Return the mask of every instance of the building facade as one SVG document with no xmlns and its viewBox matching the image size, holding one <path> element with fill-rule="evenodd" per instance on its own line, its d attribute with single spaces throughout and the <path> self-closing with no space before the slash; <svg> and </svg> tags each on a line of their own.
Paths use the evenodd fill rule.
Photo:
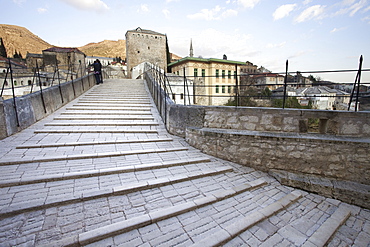
<svg viewBox="0 0 370 247">
<path fill-rule="evenodd" d="M 78 78 L 86 74 L 85 70 L 86 66 L 85 59 L 86 55 L 77 48 L 53 47 L 42 51 L 43 53 L 44 67 L 45 71 L 50 72 L 54 72 L 56 64 L 57 62 L 59 69 L 66 70 L 70 71 L 77 75 Z"/>
<path fill-rule="evenodd" d="M 167 43 L 167 39 L 166 35 L 156 32 L 149 30 L 141 29 L 140 27 L 134 30 L 130 30 L 126 32 L 126 58 L 128 78 L 132 78 L 132 69 L 136 66 L 144 62 L 148 62 L 166 70 L 167 70 L 168 52 Z"/>
<path fill-rule="evenodd" d="M 236 75 L 240 75 L 244 69 L 245 69 L 249 66 L 244 62 L 221 59 L 209 58 L 209 59 L 189 57 L 185 57 L 175 62 L 170 63 L 169 66 L 171 72 L 179 76 L 185 76 L 189 79 L 194 80 L 194 104 L 205 105 L 224 105 L 235 96 L 234 89 L 239 79 Z"/>
</svg>

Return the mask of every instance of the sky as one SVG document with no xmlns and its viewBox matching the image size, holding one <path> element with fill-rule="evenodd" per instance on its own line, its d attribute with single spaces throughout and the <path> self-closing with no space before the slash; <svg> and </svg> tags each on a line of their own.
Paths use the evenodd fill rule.
<svg viewBox="0 0 370 247">
<path fill-rule="evenodd" d="M 364 58 L 362 68 L 370 69 L 370 0 L 0 0 L 1 12 L 0 23 L 23 26 L 50 44 L 65 47 L 79 47 L 92 42 L 125 39 L 126 30 L 132 30 L 138 27 L 155 31 L 167 35 L 170 51 L 182 57 L 189 56 L 190 41 L 193 40 L 194 56 L 206 58 L 222 58 L 225 53 L 229 60 L 242 61 L 249 61 L 258 66 L 262 66 L 274 72 L 284 72 L 287 59 L 289 64 L 288 71 L 322 71 L 358 69 L 360 54 Z M 336 73 L 312 74 L 323 79 L 339 82 L 355 82 L 356 72 L 349 73 Z M 370 82 L 370 72 L 362 72 L 362 82 Z"/>
</svg>

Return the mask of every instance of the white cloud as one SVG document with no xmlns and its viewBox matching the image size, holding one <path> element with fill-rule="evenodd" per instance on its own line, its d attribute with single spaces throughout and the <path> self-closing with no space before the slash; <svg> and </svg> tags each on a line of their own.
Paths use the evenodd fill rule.
<svg viewBox="0 0 370 247">
<path fill-rule="evenodd" d="M 166 0 L 166 3 L 174 2 L 178 2 L 180 0 Z"/>
<path fill-rule="evenodd" d="M 21 5 L 25 2 L 27 1 L 25 0 L 13 0 L 14 3 L 18 5 Z"/>
<path fill-rule="evenodd" d="M 79 1 L 73 0 L 59 0 L 78 9 L 83 10 L 89 11 L 104 12 L 108 10 L 109 10 L 109 8 L 103 1 L 99 0 L 77 0 Z"/>
<path fill-rule="evenodd" d="M 306 5 L 312 2 L 312 0 L 304 0 L 303 3 L 305 5 Z"/>
<path fill-rule="evenodd" d="M 330 33 L 334 33 L 347 29 L 344 27 L 340 28 L 333 28 L 330 32 Z"/>
<path fill-rule="evenodd" d="M 367 2 L 367 0 L 360 0 L 360 1 L 354 4 L 350 7 L 350 16 L 352 16 L 361 9 L 366 6 Z"/>
<path fill-rule="evenodd" d="M 274 20 L 278 20 L 283 18 L 289 15 L 291 11 L 293 11 L 297 5 L 295 4 L 285 4 L 287 5 L 283 5 L 277 8 L 273 14 Z"/>
<path fill-rule="evenodd" d="M 245 8 L 254 8 L 255 4 L 256 6 L 260 0 L 237 0 L 237 4 L 243 6 Z"/>
<path fill-rule="evenodd" d="M 227 9 L 227 10 L 223 12 L 221 16 L 224 18 L 235 16 L 239 15 L 238 14 L 238 11 L 231 9 Z"/>
<path fill-rule="evenodd" d="M 283 42 L 279 44 L 271 44 L 271 43 L 266 46 L 266 48 L 281 48 L 285 46 L 286 44 L 285 40 L 284 42 Z"/>
<path fill-rule="evenodd" d="M 48 9 L 44 8 L 41 7 L 37 9 L 38 13 L 42 14 L 48 11 L 46 10 Z"/>
<path fill-rule="evenodd" d="M 211 9 L 203 9 L 199 12 L 194 14 L 187 15 L 187 18 L 194 20 L 208 20 L 206 21 L 215 20 L 219 20 L 223 18 L 227 18 L 233 16 L 235 16 L 239 13 L 235 10 L 229 9 L 223 11 L 224 8 L 221 8 L 218 4 L 215 8 Z"/>
<path fill-rule="evenodd" d="M 323 13 L 326 6 L 318 5 L 314 5 L 304 10 L 295 20 L 297 22 L 303 22 L 312 19 L 316 18 L 320 18 Z"/>
<path fill-rule="evenodd" d="M 167 20 L 168 18 L 169 20 L 170 11 L 167 9 L 163 9 L 162 12 Z"/>
<path fill-rule="evenodd" d="M 370 23 L 370 16 L 369 16 L 362 18 L 362 21 L 364 21 L 368 23 L 369 25 Z"/>
<path fill-rule="evenodd" d="M 150 7 L 146 4 L 141 4 L 138 10 L 136 11 L 139 13 L 145 13 L 150 11 L 149 8 Z"/>
</svg>

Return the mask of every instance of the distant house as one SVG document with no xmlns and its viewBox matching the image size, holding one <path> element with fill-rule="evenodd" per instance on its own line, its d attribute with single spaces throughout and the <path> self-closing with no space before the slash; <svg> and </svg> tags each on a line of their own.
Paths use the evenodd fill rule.
<svg viewBox="0 0 370 247">
<path fill-rule="evenodd" d="M 339 91 L 325 86 L 320 86 L 316 87 L 309 87 L 301 88 L 297 89 L 297 96 L 299 101 L 301 105 L 308 105 L 309 101 L 313 102 L 312 103 L 313 108 L 323 110 L 331 110 L 336 109 L 336 104 L 335 104 L 337 97 L 337 93 L 339 96 Z"/>
<path fill-rule="evenodd" d="M 93 64 L 95 60 L 99 59 L 99 60 L 103 66 L 107 66 L 113 63 L 114 62 L 114 58 L 105 57 L 91 56 L 86 56 L 86 63 L 87 65 L 91 65 Z"/>
<path fill-rule="evenodd" d="M 226 59 L 186 57 L 171 63 L 168 66 L 173 73 L 179 76 L 185 76 L 194 81 L 194 95 L 195 95 L 193 104 L 206 105 L 224 105 L 235 96 L 234 91 L 236 83 L 236 79 L 234 75 L 240 75 L 242 69 L 247 69 L 254 66 L 246 64 L 246 62 L 227 60 Z"/>
<path fill-rule="evenodd" d="M 254 80 L 255 78 L 256 86 L 265 86 L 269 88 L 271 90 L 276 90 L 284 84 L 284 78 L 286 78 L 282 75 L 274 73 L 265 73 L 261 74 L 253 75 Z"/>
<path fill-rule="evenodd" d="M 59 69 L 71 71 L 72 73 L 77 74 L 78 77 L 85 75 L 86 73 L 85 69 L 86 67 L 85 59 L 86 55 L 77 48 L 54 47 L 41 51 L 43 52 L 44 66 L 47 72 L 53 72 L 57 63 L 59 68 Z"/>
<path fill-rule="evenodd" d="M 36 65 L 40 68 L 42 68 L 44 63 L 43 62 L 43 55 L 41 54 L 27 53 L 26 58 L 26 62 L 27 66 L 30 71 L 35 71 Z"/>
</svg>

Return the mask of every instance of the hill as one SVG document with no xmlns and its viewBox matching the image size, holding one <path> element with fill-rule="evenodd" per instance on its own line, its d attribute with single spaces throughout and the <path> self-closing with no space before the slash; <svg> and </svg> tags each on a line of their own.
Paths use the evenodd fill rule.
<svg viewBox="0 0 370 247">
<path fill-rule="evenodd" d="M 112 41 L 114 40 L 104 40 L 104 41 L 96 43 L 90 43 L 84 46 L 78 48 L 88 56 L 112 57 L 120 57 L 125 60 L 126 54 L 126 41 L 124 40 Z"/>
<path fill-rule="evenodd" d="M 41 54 L 43 50 L 53 46 L 43 40 L 39 37 L 34 34 L 27 29 L 26 28 L 14 25 L 0 24 L 0 36 L 3 40 L 4 45 L 5 45 L 8 57 L 12 57 L 16 52 L 21 54 L 24 59 L 26 56 L 27 52 Z"/>
<path fill-rule="evenodd" d="M 48 49 L 53 46 L 31 32 L 26 28 L 14 25 L 0 24 L 0 36 L 3 40 L 7 53 L 8 57 L 12 57 L 16 52 L 21 53 L 22 57 L 25 58 L 28 51 L 30 53 L 42 54 L 42 50 Z M 126 59 L 126 41 L 124 40 L 112 41 L 114 40 L 106 40 L 96 43 L 91 43 L 77 48 L 88 56 L 111 57 L 111 58 L 120 57 L 122 59 Z M 172 53 L 172 59 L 177 60 L 181 58 Z"/>
</svg>

